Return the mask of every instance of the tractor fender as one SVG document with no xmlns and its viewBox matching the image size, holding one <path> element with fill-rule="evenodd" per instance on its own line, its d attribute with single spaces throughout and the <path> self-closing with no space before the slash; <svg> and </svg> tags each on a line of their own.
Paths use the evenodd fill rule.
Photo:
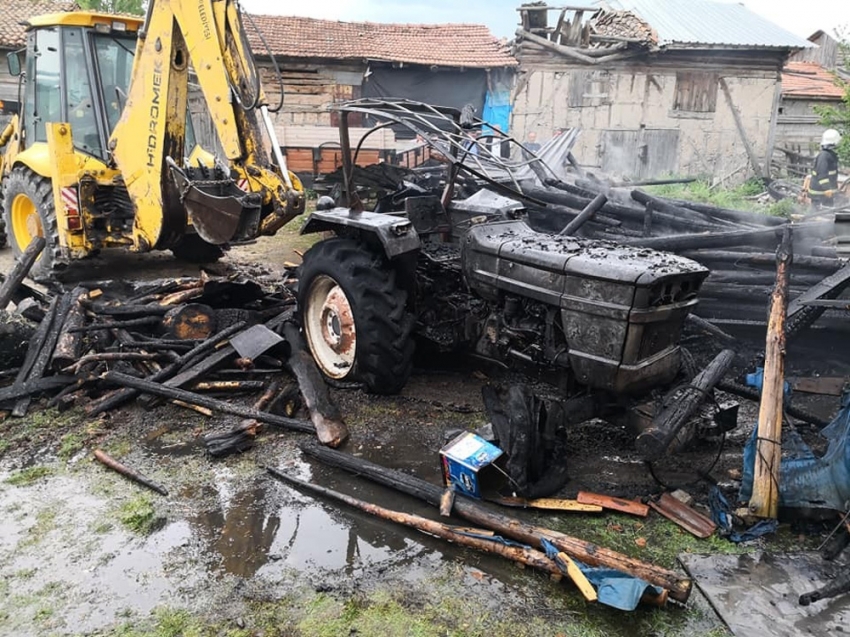
<svg viewBox="0 0 850 637">
<path fill-rule="evenodd" d="M 330 231 L 349 235 L 353 232 L 363 239 L 375 238 L 379 241 L 387 258 L 392 259 L 418 250 L 421 244 L 419 236 L 412 224 L 407 218 L 384 213 L 363 212 L 355 212 L 345 208 L 336 208 L 328 210 L 317 210 L 310 215 L 300 233 L 307 234 Z"/>
</svg>

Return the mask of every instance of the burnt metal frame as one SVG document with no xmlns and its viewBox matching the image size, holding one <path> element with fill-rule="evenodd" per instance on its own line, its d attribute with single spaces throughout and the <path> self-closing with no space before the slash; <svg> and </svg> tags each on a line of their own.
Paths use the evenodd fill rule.
<svg viewBox="0 0 850 637">
<path fill-rule="evenodd" d="M 365 140 L 374 133 L 393 125 L 402 125 L 421 137 L 427 145 L 438 152 L 450 165 L 449 175 L 442 199 L 443 206 L 448 206 L 458 174 L 462 171 L 486 182 L 495 190 L 510 197 L 538 204 L 544 204 L 524 194 L 517 178 L 517 171 L 528 166 L 536 173 L 547 171 L 554 178 L 558 178 L 546 162 L 515 139 L 491 127 L 481 119 L 474 118 L 470 126 L 461 126 L 461 112 L 456 108 L 436 106 L 407 99 L 384 99 L 364 98 L 333 105 L 330 109 L 339 113 L 340 145 L 342 149 L 343 185 L 348 207 L 355 212 L 364 210 L 353 183 L 353 167 Z M 380 121 L 360 139 L 352 156 L 348 120 L 350 113 L 366 114 Z M 506 160 L 491 151 L 486 142 L 494 139 L 520 147 L 523 159 L 516 161 Z M 489 126 L 493 132 L 474 139 L 479 153 L 471 153 L 468 146 L 470 130 L 482 130 L 483 126 Z M 488 171 L 488 165 L 510 178 L 511 186 L 498 182 Z"/>
</svg>

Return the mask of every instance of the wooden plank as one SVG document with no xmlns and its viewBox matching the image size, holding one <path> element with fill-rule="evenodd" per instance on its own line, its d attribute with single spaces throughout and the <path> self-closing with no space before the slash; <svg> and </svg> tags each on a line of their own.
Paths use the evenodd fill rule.
<svg viewBox="0 0 850 637">
<path fill-rule="evenodd" d="M 600 506 L 603 508 L 625 513 L 641 517 L 646 517 L 649 512 L 649 506 L 639 502 L 590 492 L 580 491 L 577 495 L 576 501 L 580 503 Z"/>
<path fill-rule="evenodd" d="M 576 586 L 587 601 L 594 602 L 598 600 L 598 596 L 596 591 L 593 587 L 590 582 L 575 562 L 564 552 L 559 552 L 556 559 L 566 568 L 567 575 Z"/>
<path fill-rule="evenodd" d="M 597 505 L 580 503 L 575 500 L 549 498 L 527 499 L 519 497 L 501 497 L 490 500 L 503 506 L 549 510 L 591 513 L 598 513 L 602 511 L 602 507 Z"/>
</svg>

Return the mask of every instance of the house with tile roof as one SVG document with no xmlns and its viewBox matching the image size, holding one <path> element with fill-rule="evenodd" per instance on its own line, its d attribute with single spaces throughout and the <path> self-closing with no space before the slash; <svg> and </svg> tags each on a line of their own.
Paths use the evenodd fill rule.
<svg viewBox="0 0 850 637">
<path fill-rule="evenodd" d="M 338 148 L 337 117 L 328 108 L 332 103 L 363 97 L 400 97 L 460 108 L 471 102 L 481 116 L 488 96 L 500 85 L 507 105 L 516 62 L 507 46 L 492 35 L 486 26 L 474 24 L 392 24 L 332 21 L 301 17 L 251 15 L 243 18 L 250 44 L 261 71 L 263 86 L 272 109 L 280 103 L 281 84 L 271 62 L 276 62 L 281 72 L 284 96 L 282 106 L 273 118 L 280 143 L 286 151 L 290 168 L 304 178 L 331 170 L 337 161 L 333 149 Z M 396 149 L 411 145 L 411 140 L 397 138 L 391 128 L 369 137 L 369 143 L 381 146 L 370 150 L 368 157 L 384 159 Z M 351 133 L 354 145 L 372 123 L 357 120 Z"/>
<path fill-rule="evenodd" d="M 0 11 L 0 100 L 5 106 L 0 109 L 0 126 L 4 126 L 10 115 L 13 105 L 18 99 L 18 78 L 10 75 L 8 71 L 7 54 L 25 47 L 25 29 L 23 22 L 33 16 L 56 12 L 77 10 L 76 2 L 45 0 L 4 0 Z"/>
<path fill-rule="evenodd" d="M 748 10 L 743 4 L 702 0 L 587 0 L 567 8 L 528 3 L 520 8 L 522 24 L 516 35 L 515 52 L 519 65 L 513 103 L 513 130 L 521 136 L 535 130 L 538 139 L 546 139 L 557 128 L 578 127 L 582 134 L 572 152 L 586 167 L 629 178 L 648 179 L 671 174 L 739 180 L 768 174 L 775 144 L 782 69 L 790 54 L 815 46 Z"/>
<path fill-rule="evenodd" d="M 778 110 L 777 143 L 773 161 L 784 171 L 793 176 L 802 176 L 809 173 L 814 157 L 818 152 L 820 139 L 824 129 L 817 111 L 818 106 L 838 105 L 844 96 L 846 84 L 850 79 L 847 69 L 849 60 L 845 60 L 837 41 L 822 31 L 817 31 L 808 38 L 816 47 L 793 54 L 782 71 L 782 95 Z"/>
</svg>

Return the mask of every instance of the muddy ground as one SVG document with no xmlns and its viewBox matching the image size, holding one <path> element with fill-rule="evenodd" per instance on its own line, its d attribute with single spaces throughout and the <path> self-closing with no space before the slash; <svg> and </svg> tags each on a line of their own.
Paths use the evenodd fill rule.
<svg viewBox="0 0 850 637">
<path fill-rule="evenodd" d="M 307 436 L 268 430 L 251 451 L 216 461 L 205 454 L 201 435 L 235 426 L 237 418 L 201 415 L 169 406 L 146 411 L 135 406 L 90 421 L 78 408 L 64 413 L 33 409 L 28 417 L 0 422 L 0 635 L 213 636 L 318 636 L 365 635 L 470 636 L 725 635 L 726 629 L 697 590 L 687 605 L 625 613 L 585 603 L 571 586 L 491 557 L 481 555 L 301 493 L 271 479 L 263 468 L 270 465 L 391 508 L 433 516 L 427 505 L 302 459 L 298 446 Z M 450 431 L 485 424 L 480 394 L 482 384 L 500 378 L 469 360 L 433 358 L 419 361 L 411 381 L 399 397 L 374 397 L 355 389 L 333 389 L 352 434 L 345 451 L 439 482 L 438 451 Z M 641 520 L 620 515 L 530 514 L 516 510 L 518 516 L 675 569 L 677 554 L 810 549 L 820 544 L 828 527 L 810 523 L 784 524 L 777 536 L 739 547 L 719 538 L 699 541 L 659 517 Z M 586 489 L 633 497 L 657 492 L 660 488 L 632 450 L 632 438 L 624 429 L 595 421 L 571 429 L 567 496 Z M 706 469 L 731 491 L 748 430 L 757 414 L 754 405 L 742 403 L 740 428 L 727 438 L 716 462 L 719 441 L 710 441 L 658 469 L 659 476 L 700 496 L 707 490 L 693 469 Z M 163 256 L 98 257 L 78 274 L 85 279 L 136 279 L 198 273 Z M 292 233 L 231 251 L 222 266 L 279 271 L 308 245 Z M 836 373 L 850 358 L 835 341 L 825 347 L 816 334 L 790 352 L 791 373 Z M 92 461 L 91 451 L 98 446 L 167 487 L 168 497 L 151 494 Z M 803 403 L 826 414 L 837 408 L 837 398 Z M 759 334 L 755 332 L 750 350 L 740 352 L 745 362 L 757 354 Z M 0 250 L 0 270 L 9 270 L 10 252 Z M 698 351 L 711 349 L 702 341 L 692 343 Z"/>
</svg>

